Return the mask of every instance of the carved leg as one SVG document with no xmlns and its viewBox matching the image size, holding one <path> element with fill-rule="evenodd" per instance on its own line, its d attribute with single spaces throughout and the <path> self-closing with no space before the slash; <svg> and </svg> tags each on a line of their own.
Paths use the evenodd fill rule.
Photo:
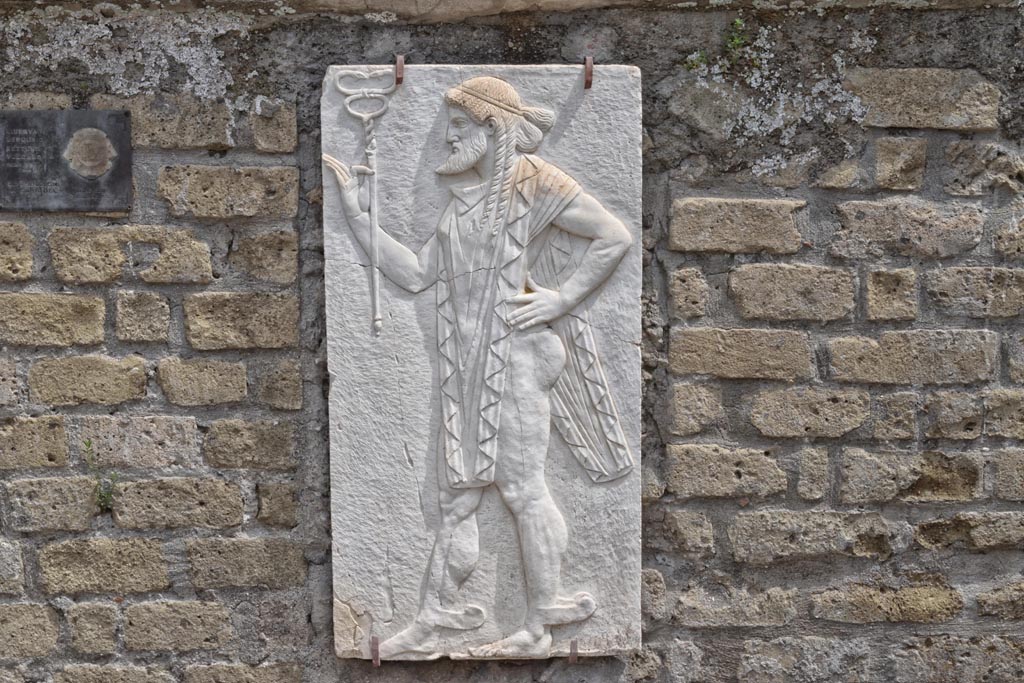
<svg viewBox="0 0 1024 683">
<path fill-rule="evenodd" d="M 474 656 L 484 658 L 512 657 L 517 658 L 545 658 L 550 656 L 552 641 L 551 626 L 572 623 L 589 618 L 596 609 L 596 602 L 589 593 L 581 592 L 570 598 L 561 596 L 561 564 L 568 538 L 564 520 L 549 493 L 545 482 L 533 480 L 520 489 L 508 485 L 502 490 L 503 496 L 516 518 L 526 577 L 527 613 L 522 629 L 503 639 L 470 651 Z"/>
<path fill-rule="evenodd" d="M 545 478 L 545 465 L 550 435 L 550 408 L 549 393 L 564 364 L 565 353 L 558 339 L 550 329 L 523 334 L 514 340 L 510 356 L 509 385 L 503 398 L 501 430 L 495 482 L 506 504 L 515 517 L 526 581 L 527 613 L 522 629 L 499 641 L 470 650 L 475 657 L 492 658 L 503 657 L 544 658 L 550 656 L 552 641 L 550 625 L 570 623 L 589 617 L 597 607 L 593 598 L 584 593 L 569 599 L 561 596 L 561 563 L 568 544 L 568 532 L 562 515 L 550 493 Z"/>
<path fill-rule="evenodd" d="M 440 495 L 442 520 L 428 564 L 419 613 L 412 624 L 380 644 L 381 659 L 437 659 L 440 655 L 437 650 L 438 629 L 443 628 L 466 630 L 479 627 L 485 619 L 484 609 L 471 604 L 460 610 L 451 608 L 459 586 L 472 571 L 478 556 L 478 537 L 475 513 L 481 499 L 482 489 L 466 489 L 456 490 L 444 489 Z"/>
</svg>

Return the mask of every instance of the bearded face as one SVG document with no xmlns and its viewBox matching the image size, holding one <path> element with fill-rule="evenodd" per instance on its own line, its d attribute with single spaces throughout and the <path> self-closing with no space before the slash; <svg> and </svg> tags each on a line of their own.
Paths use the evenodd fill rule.
<svg viewBox="0 0 1024 683">
<path fill-rule="evenodd" d="M 443 175 L 453 175 L 462 173 L 471 169 L 483 158 L 487 151 L 489 142 L 488 130 L 486 126 L 476 123 L 463 111 L 455 107 L 451 107 L 449 113 L 449 119 L 446 139 L 450 146 L 450 151 L 449 155 L 442 165 L 437 168 L 436 172 Z"/>
</svg>

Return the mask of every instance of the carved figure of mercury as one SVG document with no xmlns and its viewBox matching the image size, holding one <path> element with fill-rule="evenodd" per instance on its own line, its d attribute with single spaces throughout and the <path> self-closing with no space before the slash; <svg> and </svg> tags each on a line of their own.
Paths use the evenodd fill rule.
<svg viewBox="0 0 1024 683">
<path fill-rule="evenodd" d="M 478 509 L 485 489 L 494 485 L 514 518 L 525 576 L 526 610 L 522 625 L 496 642 L 467 649 L 474 658 L 526 658 L 551 656 L 552 627 L 587 620 L 600 606 L 600 595 L 563 592 L 561 577 L 569 530 L 544 477 L 553 425 L 594 482 L 613 481 L 632 471 L 633 463 L 602 369 L 584 303 L 612 275 L 633 240 L 625 225 L 566 173 L 536 154 L 555 117 L 551 111 L 525 104 L 512 84 L 494 77 L 474 77 L 446 91 L 448 155 L 435 171 L 442 176 L 458 176 L 434 233 L 417 252 L 398 242 L 383 225 L 378 237 L 380 273 L 412 294 L 432 289 L 435 296 L 440 410 L 439 495 L 441 521 L 425 573 L 422 595 L 414 621 L 378 646 L 381 659 L 434 659 L 441 629 L 476 629 L 485 621 L 486 608 L 460 595 L 460 587 L 474 570 L 479 557 Z M 324 161 L 336 175 L 347 225 L 364 250 L 369 251 L 373 224 L 369 213 L 368 167 L 350 166 L 328 157 Z M 582 239 L 585 248 L 572 249 Z"/>
</svg>

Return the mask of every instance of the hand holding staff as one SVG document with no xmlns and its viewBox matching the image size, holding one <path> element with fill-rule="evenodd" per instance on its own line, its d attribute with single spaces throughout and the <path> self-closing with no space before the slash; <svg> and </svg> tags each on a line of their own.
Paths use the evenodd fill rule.
<svg viewBox="0 0 1024 683">
<path fill-rule="evenodd" d="M 342 187 L 342 200 L 344 209 L 351 222 L 364 212 L 369 214 L 369 254 L 371 269 L 371 302 L 373 331 L 375 335 L 381 333 L 382 325 L 379 297 L 379 228 L 376 173 L 376 151 L 375 126 L 379 118 L 387 111 L 389 103 L 387 96 L 394 92 L 397 86 L 397 79 L 389 86 L 381 88 L 353 88 L 346 85 L 346 79 L 367 80 L 377 78 L 391 73 L 390 68 L 368 72 L 345 70 L 337 72 L 335 79 L 336 88 L 346 96 L 344 104 L 346 112 L 363 122 L 365 166 L 352 166 L 351 172 L 341 162 L 327 155 L 323 155 L 324 164 L 334 171 Z M 363 112 L 355 108 L 354 103 L 366 100 L 374 101 L 376 107 Z M 353 174 L 362 174 L 368 177 L 365 193 L 362 187 L 358 187 Z"/>
</svg>

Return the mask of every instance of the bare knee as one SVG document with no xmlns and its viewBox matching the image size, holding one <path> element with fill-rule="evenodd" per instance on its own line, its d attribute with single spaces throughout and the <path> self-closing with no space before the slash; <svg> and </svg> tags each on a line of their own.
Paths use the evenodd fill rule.
<svg viewBox="0 0 1024 683">
<path fill-rule="evenodd" d="M 508 508 L 515 514 L 535 508 L 544 504 L 550 500 L 550 494 L 543 479 L 531 479 L 521 482 L 505 482 L 498 486 L 503 500 Z"/>
<path fill-rule="evenodd" d="M 439 503 L 443 525 L 453 526 L 463 521 L 473 514 L 478 508 L 481 495 L 481 489 L 458 489 L 454 490 L 442 490 L 439 495 Z"/>
</svg>

